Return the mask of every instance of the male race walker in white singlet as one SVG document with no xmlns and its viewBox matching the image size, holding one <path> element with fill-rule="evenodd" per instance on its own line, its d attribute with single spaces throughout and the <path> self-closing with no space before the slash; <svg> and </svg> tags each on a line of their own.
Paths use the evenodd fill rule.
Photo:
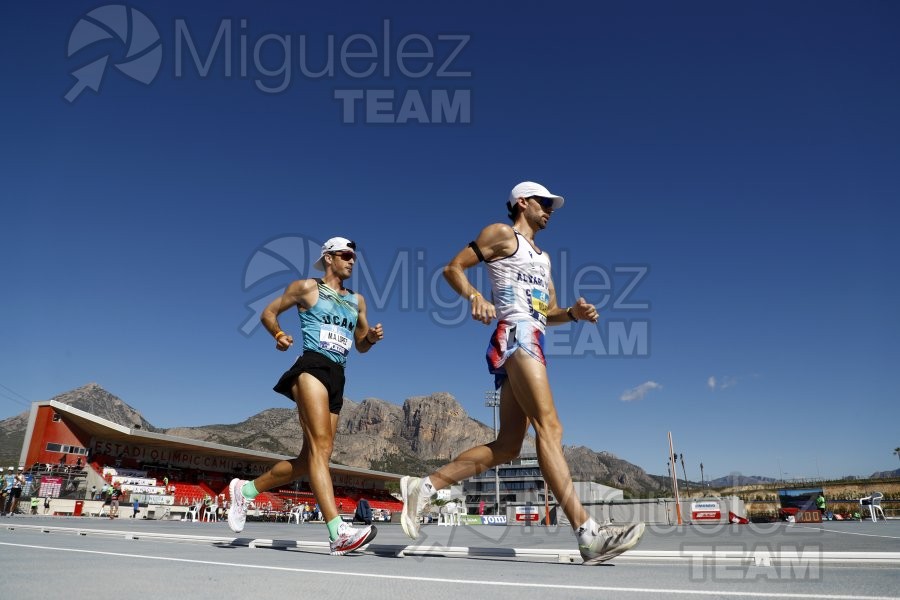
<svg viewBox="0 0 900 600">
<path fill-rule="evenodd" d="M 470 300 L 472 318 L 486 324 L 498 320 L 487 350 L 488 367 L 500 392 L 500 426 L 496 441 L 471 448 L 424 479 L 409 476 L 401 478 L 401 494 L 405 503 L 400 523 L 408 536 L 415 539 L 419 531 L 419 514 L 436 491 L 510 461 L 519 455 L 529 424 L 534 426 L 538 459 L 542 474 L 573 528 L 584 564 L 593 565 L 609 560 L 635 546 L 643 534 L 644 524 L 600 525 L 591 518 L 577 497 L 562 449 L 562 431 L 547 378 L 544 339 L 545 326 L 580 320 L 598 321 L 597 309 L 582 298 L 568 308 L 557 307 L 549 257 L 534 244 L 535 234 L 546 227 L 553 212 L 562 207 L 565 200 L 535 182 L 522 182 L 513 188 L 506 206 L 513 226 L 497 223 L 487 226 L 471 244 L 459 252 L 443 270 L 452 289 Z M 485 262 L 490 277 L 492 298 L 491 303 L 471 284 L 464 271 Z"/>
</svg>

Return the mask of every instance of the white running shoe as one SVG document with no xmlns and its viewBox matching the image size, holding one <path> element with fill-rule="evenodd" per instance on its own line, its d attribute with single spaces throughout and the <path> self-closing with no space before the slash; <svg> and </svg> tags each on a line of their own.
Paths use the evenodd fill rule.
<svg viewBox="0 0 900 600">
<path fill-rule="evenodd" d="M 421 489 L 423 480 L 420 478 L 405 476 L 400 479 L 400 487 L 403 504 L 403 510 L 401 516 L 401 525 L 406 535 L 412 539 L 417 539 L 420 527 L 419 519 L 419 515 L 431 498 L 423 494 Z"/>
<path fill-rule="evenodd" d="M 599 526 L 593 533 L 588 544 L 579 544 L 579 549 L 584 561 L 583 565 L 596 565 L 613 558 L 634 547 L 639 541 L 645 530 L 644 522 L 622 526 L 614 525 L 607 525 Z"/>
<path fill-rule="evenodd" d="M 339 525 L 338 532 L 338 538 L 330 543 L 331 555 L 344 555 L 349 552 L 360 549 L 369 543 L 377 535 L 377 529 L 373 526 L 367 526 L 360 528 L 355 528 L 344 522 Z"/>
<path fill-rule="evenodd" d="M 247 511 L 250 502 L 243 495 L 241 490 L 246 481 L 235 478 L 229 483 L 229 490 L 231 498 L 231 503 L 228 510 L 228 514 L 227 518 L 229 526 L 235 533 L 241 532 L 245 526 Z"/>
</svg>

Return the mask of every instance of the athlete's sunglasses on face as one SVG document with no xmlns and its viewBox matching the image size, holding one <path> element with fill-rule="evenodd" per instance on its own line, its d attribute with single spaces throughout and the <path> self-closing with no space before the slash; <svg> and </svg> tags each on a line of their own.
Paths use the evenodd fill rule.
<svg viewBox="0 0 900 600">
<path fill-rule="evenodd" d="M 544 209 L 551 209 L 553 205 L 554 201 L 552 198 L 547 198 L 536 196 L 532 196 L 529 198 L 534 200 Z"/>
<path fill-rule="evenodd" d="M 355 259 L 355 254 L 351 251 L 342 251 L 338 252 L 332 252 L 331 254 L 338 257 L 347 262 L 348 262 L 352 259 Z"/>
</svg>

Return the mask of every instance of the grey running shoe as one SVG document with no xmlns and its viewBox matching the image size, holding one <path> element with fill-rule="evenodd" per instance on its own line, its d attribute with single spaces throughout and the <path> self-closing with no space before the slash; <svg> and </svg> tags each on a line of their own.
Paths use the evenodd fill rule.
<svg viewBox="0 0 900 600">
<path fill-rule="evenodd" d="M 587 545 L 579 544 L 579 549 L 584 561 L 583 565 L 596 565 L 613 558 L 634 547 L 639 541 L 645 530 L 644 522 L 622 526 L 614 525 L 599 526 L 594 532 Z"/>
<path fill-rule="evenodd" d="M 340 524 L 338 531 L 338 538 L 330 543 L 330 547 L 331 555 L 343 555 L 349 552 L 360 549 L 369 543 L 377 535 L 377 529 L 373 526 L 367 526 L 360 528 L 355 528 L 344 522 Z"/>
<path fill-rule="evenodd" d="M 401 525 L 406 535 L 412 539 L 416 539 L 418 537 L 420 525 L 418 518 L 419 514 L 430 498 L 422 497 L 421 490 L 422 479 L 408 476 L 403 476 L 400 481 L 400 487 L 403 504 L 403 510 L 401 516 Z"/>
<path fill-rule="evenodd" d="M 250 503 L 243 495 L 241 490 L 246 481 L 235 478 L 229 483 L 229 490 L 231 498 L 231 503 L 228 510 L 228 514 L 227 518 L 229 526 L 233 532 L 238 533 L 242 531 L 245 525 L 247 510 Z"/>
</svg>

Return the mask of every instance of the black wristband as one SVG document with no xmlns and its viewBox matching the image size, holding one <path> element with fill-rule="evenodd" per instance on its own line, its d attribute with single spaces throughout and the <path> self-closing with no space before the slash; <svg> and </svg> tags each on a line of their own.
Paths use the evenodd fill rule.
<svg viewBox="0 0 900 600">
<path fill-rule="evenodd" d="M 570 308 L 567 308 L 566 313 L 568 317 L 571 321 L 577 322 L 578 320 L 574 315 L 572 311 L 572 307 L 568 307 Z"/>
</svg>

